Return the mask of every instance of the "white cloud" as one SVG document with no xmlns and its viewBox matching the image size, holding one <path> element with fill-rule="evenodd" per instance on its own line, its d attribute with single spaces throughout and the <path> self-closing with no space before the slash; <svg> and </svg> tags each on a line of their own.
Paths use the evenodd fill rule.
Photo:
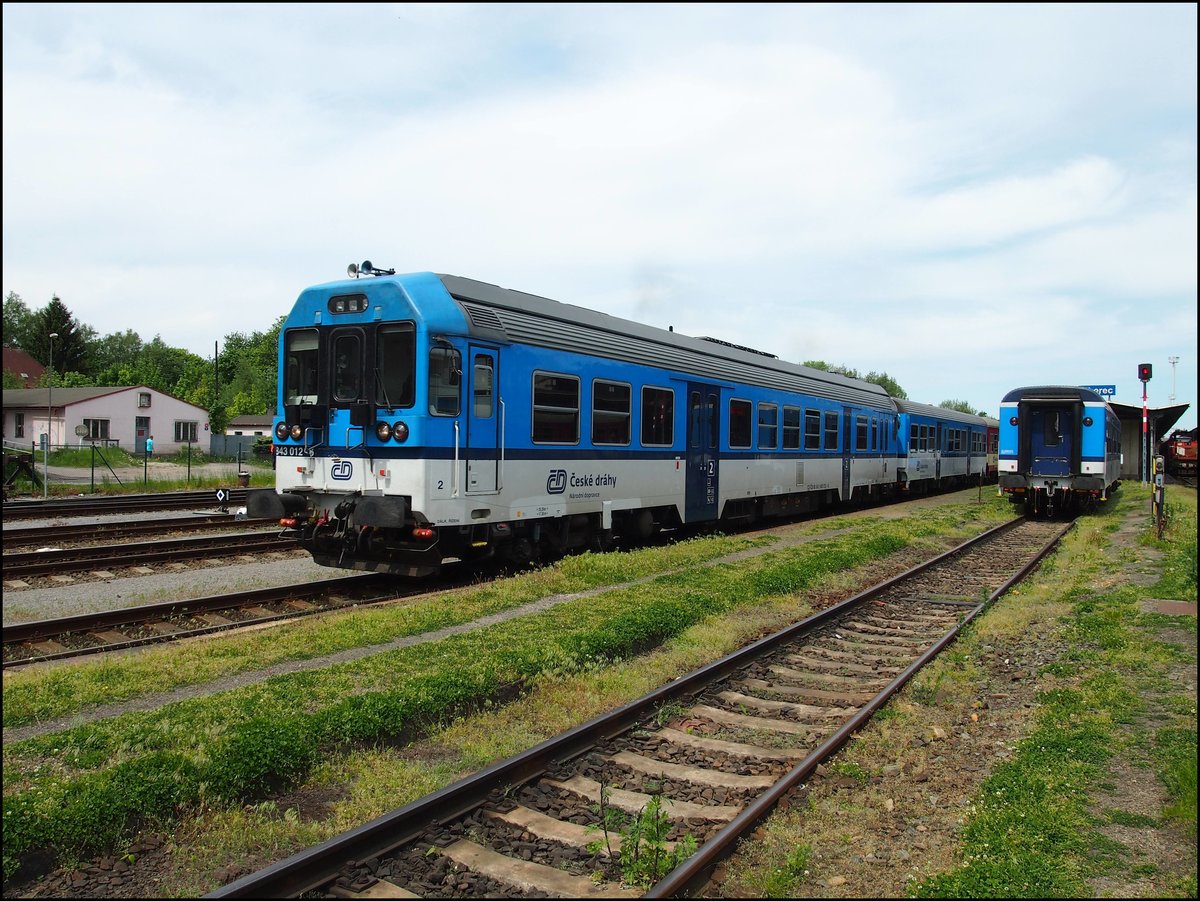
<svg viewBox="0 0 1200 901">
<path fill-rule="evenodd" d="M 425 4 L 208 7 L 4 6 L 4 284 L 36 308 L 57 292 L 80 319 L 103 333 L 131 328 L 205 354 L 226 332 L 266 329 L 306 285 L 338 278 L 351 260 L 466 275 L 693 334 L 708 334 L 796 359 L 818 358 L 937 387 L 953 370 L 957 398 L 988 371 L 1014 384 L 1038 381 L 1052 350 L 1074 361 L 1077 347 L 1053 338 L 1061 323 L 1077 323 L 1085 354 L 1196 353 L 1195 8 L 1179 6 L 1058 7 L 713 5 L 491 6 Z M 1173 349 L 1136 318 L 1142 302 L 1194 330 Z M 935 367 L 928 349 L 941 333 L 954 338 Z"/>
</svg>

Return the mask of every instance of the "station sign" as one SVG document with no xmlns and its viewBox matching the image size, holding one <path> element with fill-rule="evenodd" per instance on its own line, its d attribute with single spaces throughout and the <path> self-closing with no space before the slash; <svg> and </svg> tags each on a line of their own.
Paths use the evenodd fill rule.
<svg viewBox="0 0 1200 901">
<path fill-rule="evenodd" d="M 1104 399 L 1108 400 L 1116 396 L 1116 385 L 1084 385 L 1080 387 L 1096 392 Z"/>
</svg>

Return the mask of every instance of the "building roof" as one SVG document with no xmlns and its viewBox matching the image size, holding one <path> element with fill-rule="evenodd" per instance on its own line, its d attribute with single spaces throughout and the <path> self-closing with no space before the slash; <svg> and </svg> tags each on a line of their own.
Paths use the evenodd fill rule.
<svg viewBox="0 0 1200 901">
<path fill-rule="evenodd" d="M 144 385 L 129 386 L 85 387 L 56 387 L 52 389 L 45 388 L 23 389 L 9 389 L 3 391 L 3 408 L 34 407 L 46 407 L 52 402 L 57 407 L 62 407 L 104 396 L 123 392 L 136 391 L 149 392 L 185 403 L 199 410 L 204 408 Z"/>
<path fill-rule="evenodd" d="M 274 417 L 269 414 L 253 414 L 234 417 L 229 423 L 229 427 L 269 426 L 273 426 L 274 422 Z"/>
<path fill-rule="evenodd" d="M 3 350 L 3 370 L 13 372 L 21 378 L 27 389 L 37 382 L 45 370 L 44 366 L 24 350 L 5 346 Z"/>
</svg>

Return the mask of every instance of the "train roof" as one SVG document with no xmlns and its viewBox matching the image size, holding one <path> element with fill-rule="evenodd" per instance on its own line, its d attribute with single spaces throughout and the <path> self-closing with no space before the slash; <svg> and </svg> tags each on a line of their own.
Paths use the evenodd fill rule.
<svg viewBox="0 0 1200 901">
<path fill-rule="evenodd" d="M 905 399 L 896 399 L 895 404 L 902 413 L 917 414 L 974 425 L 993 423 L 998 424 L 998 420 L 992 420 L 988 417 L 970 414 L 944 407 L 915 402 Z"/>
<path fill-rule="evenodd" d="M 714 381 L 745 382 L 814 394 L 839 401 L 893 411 L 896 404 L 883 388 L 871 383 L 783 361 L 771 355 L 712 339 L 698 338 L 630 321 L 589 309 L 463 277 L 438 274 L 447 291 L 463 308 L 473 329 L 483 336 L 503 336 L 508 340 L 642 364 L 650 362 Z"/>
<path fill-rule="evenodd" d="M 1001 403 L 1014 403 L 1022 400 L 1037 401 L 1071 400 L 1108 403 L 1106 399 L 1093 390 L 1077 386 L 1036 386 L 1015 389 L 1007 393 Z"/>
</svg>

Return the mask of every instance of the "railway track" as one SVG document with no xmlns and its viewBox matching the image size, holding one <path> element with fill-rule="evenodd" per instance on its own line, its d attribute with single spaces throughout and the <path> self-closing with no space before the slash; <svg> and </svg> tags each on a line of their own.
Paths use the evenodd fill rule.
<svg viewBox="0 0 1200 901">
<path fill-rule="evenodd" d="M 98 578 L 113 578 L 111 570 L 128 567 L 147 568 L 153 564 L 226 556 L 240 556 L 298 549 L 295 542 L 281 537 L 277 528 L 272 531 L 163 540 L 139 543 L 66 548 L 4 554 L 3 563 L 6 587 L 21 579 L 70 573 L 91 572 Z"/>
<path fill-rule="evenodd" d="M 159 536 L 172 533 L 262 528 L 274 523 L 269 519 L 237 519 L 229 512 L 143 521 L 101 522 L 75 526 L 45 526 L 5 529 L 2 536 L 4 549 L 40 545 L 82 542 L 93 543 L 144 536 Z"/>
<path fill-rule="evenodd" d="M 3 502 L 3 518 L 9 522 L 21 520 L 101 515 L 119 513 L 206 508 L 217 507 L 215 492 L 210 490 L 199 490 L 128 495 L 98 496 L 44 500 L 12 500 Z M 248 488 L 227 489 L 229 496 L 225 504 L 239 506 L 245 503 Z"/>
<path fill-rule="evenodd" d="M 333 609 L 392 600 L 405 594 L 392 579 L 380 574 L 362 574 L 297 586 L 269 588 L 201 598 L 167 602 L 6 626 L 3 631 L 3 668 L 104 653 L 302 616 Z M 411 594 L 426 590 L 413 587 Z"/>
<path fill-rule="evenodd" d="M 669 843 L 697 842 L 698 850 L 644 893 L 646 897 L 668 897 L 698 890 L 715 866 L 786 794 L 799 785 L 991 602 L 1032 569 L 1071 525 L 1016 519 L 899 576 L 696 671 L 640 699 L 374 821 L 227 885 L 206 897 L 290 897 L 308 893 L 346 897 L 467 897 L 494 896 L 639 897 L 643 892 L 623 884 L 621 862 L 637 853 L 626 834 L 604 829 L 608 810 L 645 819 L 657 809 Z"/>
</svg>

